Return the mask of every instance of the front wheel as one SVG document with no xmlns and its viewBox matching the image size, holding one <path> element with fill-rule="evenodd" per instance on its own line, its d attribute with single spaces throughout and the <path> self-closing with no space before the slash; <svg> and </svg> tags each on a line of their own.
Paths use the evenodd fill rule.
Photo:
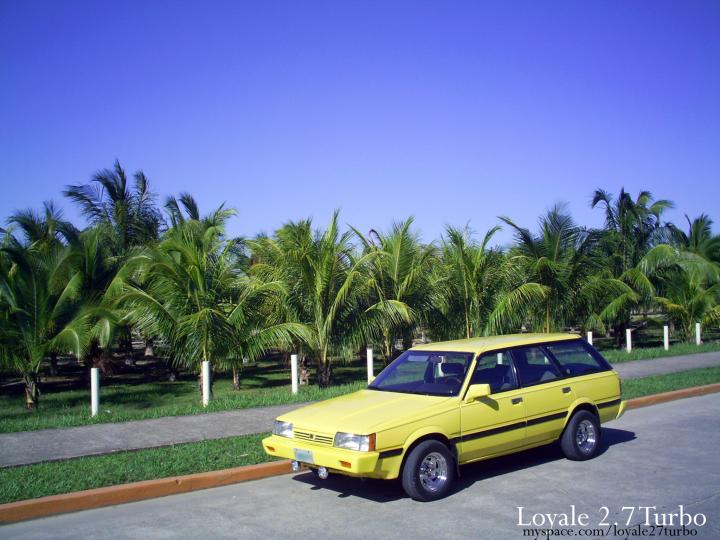
<svg viewBox="0 0 720 540">
<path fill-rule="evenodd" d="M 600 425 L 597 416 L 586 410 L 580 410 L 571 417 L 561 438 L 561 447 L 563 452 L 568 459 L 580 461 L 593 458 L 597 453 L 599 449 L 600 439 Z"/>
<path fill-rule="evenodd" d="M 409 454 L 404 465 L 402 473 L 402 481 L 403 489 L 412 499 L 425 502 L 440 499 L 448 494 L 455 476 L 455 466 L 454 457 L 446 445 L 436 440 L 427 440 L 416 446 Z"/>
</svg>

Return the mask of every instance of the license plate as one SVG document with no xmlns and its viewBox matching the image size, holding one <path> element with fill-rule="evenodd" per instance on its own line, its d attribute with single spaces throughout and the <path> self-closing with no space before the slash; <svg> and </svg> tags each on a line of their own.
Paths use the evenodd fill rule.
<svg viewBox="0 0 720 540">
<path fill-rule="evenodd" d="M 294 449 L 294 454 L 296 461 L 310 464 L 314 464 L 314 460 L 312 451 L 305 450 L 301 449 Z"/>
</svg>

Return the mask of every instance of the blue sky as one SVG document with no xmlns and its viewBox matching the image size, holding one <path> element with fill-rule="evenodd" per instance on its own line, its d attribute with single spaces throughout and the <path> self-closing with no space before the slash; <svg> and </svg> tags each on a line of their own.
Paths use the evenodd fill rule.
<svg viewBox="0 0 720 540">
<path fill-rule="evenodd" d="M 128 171 L 143 169 L 160 196 L 190 190 L 206 212 L 224 201 L 239 211 L 231 232 L 246 235 L 273 230 L 287 220 L 312 216 L 318 225 L 325 223 L 334 208 L 341 208 L 341 219 L 362 229 L 387 229 L 392 221 L 414 214 L 425 239 L 437 238 L 446 223 L 471 226 L 482 233 L 504 214 L 533 227 L 539 214 L 557 201 L 565 201 L 580 224 L 600 226 L 603 213 L 588 206 L 594 188 L 647 190 L 678 205 L 668 216 L 676 221 L 704 212 L 720 222 L 720 1 L 551 2 L 256 2 L 64 1 L 0 0 L 0 220 L 17 208 L 36 207 L 47 198 L 63 203 L 68 217 L 79 220 L 77 212 L 60 196 L 64 185 L 88 181 L 93 172 L 119 159 Z"/>
</svg>

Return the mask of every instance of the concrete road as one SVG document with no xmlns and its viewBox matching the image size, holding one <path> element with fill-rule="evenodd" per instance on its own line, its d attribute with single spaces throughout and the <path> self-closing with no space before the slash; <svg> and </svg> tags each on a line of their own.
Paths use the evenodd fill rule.
<svg viewBox="0 0 720 540">
<path fill-rule="evenodd" d="M 259 433 L 270 431 L 276 417 L 301 405 L 294 404 L 234 410 L 214 413 L 159 418 L 155 419 L 91 425 L 75 427 L 0 434 L 0 467 L 5 467 L 126 451 Z"/>
<path fill-rule="evenodd" d="M 337 477 L 315 482 L 309 473 L 283 476 L 203 491 L 48 518 L 0 527 L 0 537 L 17 539 L 53 538 L 66 539 L 95 538 L 131 539 L 200 538 L 291 538 L 295 539 L 352 538 L 485 538 L 496 539 L 529 538 L 518 524 L 518 506 L 524 507 L 523 520 L 537 513 L 569 513 L 573 504 L 577 513 L 587 513 L 589 528 L 608 529 L 598 526 L 607 511 L 607 523 L 626 523 L 629 511 L 621 507 L 656 506 L 659 513 L 677 512 L 679 504 L 690 514 L 704 513 L 706 524 L 702 527 L 690 527 L 698 532 L 692 538 L 720 538 L 720 393 L 634 410 L 604 428 L 603 453 L 589 462 L 572 462 L 562 458 L 552 446 L 464 467 L 458 489 L 448 498 L 432 503 L 418 503 L 406 498 L 397 482 L 367 481 Z M 590 538 L 626 538 L 626 534 L 609 532 L 595 531 L 583 536 Z M 645 519 L 638 509 L 629 524 L 636 525 Z M 662 531 L 643 528 L 659 536 Z"/>
<path fill-rule="evenodd" d="M 301 404 L 245 409 L 213 413 L 117 423 L 109 423 L 61 429 L 51 429 L 26 432 L 0 434 L 0 467 L 5 467 L 94 455 L 250 434 L 269 431 L 275 418 L 286 411 L 298 408 Z M 699 354 L 620 363 L 613 366 L 623 379 L 649 376 L 720 365 L 720 351 Z"/>
</svg>

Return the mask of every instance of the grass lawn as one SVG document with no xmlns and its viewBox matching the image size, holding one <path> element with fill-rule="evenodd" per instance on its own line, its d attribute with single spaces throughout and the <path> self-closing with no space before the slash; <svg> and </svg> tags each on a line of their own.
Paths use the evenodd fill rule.
<svg viewBox="0 0 720 540">
<path fill-rule="evenodd" d="M 0 504 L 38 497 L 145 480 L 217 470 L 258 463 L 273 460 L 263 452 L 260 440 L 268 434 L 258 434 L 151 449 L 88 457 L 0 469 Z"/>
<path fill-rule="evenodd" d="M 366 381 L 334 386 L 323 390 L 315 386 L 301 386 L 297 395 L 292 395 L 289 385 L 264 389 L 232 390 L 231 381 L 221 380 L 213 385 L 213 399 L 208 407 L 204 408 L 200 405 L 200 398 L 196 383 L 189 381 L 144 383 L 135 385 L 119 384 L 102 386 L 100 394 L 100 414 L 93 419 L 89 412 L 89 390 L 73 390 L 42 395 L 40 410 L 29 413 L 25 411 L 21 397 L 16 396 L 0 396 L 0 433 L 67 427 L 91 424 L 205 413 L 210 412 L 321 400 L 351 392 L 366 386 Z"/>
<path fill-rule="evenodd" d="M 665 392 L 720 382 L 720 367 L 710 367 L 642 378 L 625 380 L 622 384 L 623 388 L 623 399 L 630 399 Z"/>
<path fill-rule="evenodd" d="M 250 366 L 243 371 L 241 390 L 232 390 L 231 379 L 219 376 L 213 385 L 214 397 L 207 409 L 200 406 L 200 396 L 193 375 L 187 375 L 185 380 L 144 382 L 140 373 L 136 379 L 113 377 L 101 383 L 100 414 L 93 419 L 89 413 L 89 389 L 75 387 L 68 389 L 57 385 L 42 392 L 39 411 L 29 413 L 25 411 L 18 387 L 14 394 L 0 394 L 0 433 L 78 426 L 82 425 L 183 415 L 320 400 L 351 392 L 365 386 L 365 362 L 361 361 L 334 367 L 336 386 L 321 390 L 315 385 L 301 387 L 297 396 L 291 394 L 289 384 L 289 369 L 277 363 L 268 362 Z M 611 363 L 720 350 L 720 343 L 713 342 L 698 346 L 691 344 L 673 344 L 669 352 L 661 348 L 636 349 L 631 354 L 616 350 L 602 352 Z M 376 362 L 375 373 L 382 369 L 382 363 Z"/>
<path fill-rule="evenodd" d="M 246 436 L 184 444 L 161 448 L 127 452 L 0 469 L 0 504 L 25 499 L 150 479 L 195 473 L 263 462 L 272 460 L 262 450 L 260 441 L 266 434 Z M 627 399 L 684 388 L 720 382 L 720 366 L 631 380 L 623 382 L 623 398 Z"/>
<path fill-rule="evenodd" d="M 671 345 L 669 350 L 665 351 L 663 347 L 639 348 L 635 348 L 628 354 L 625 349 L 619 350 L 605 350 L 601 351 L 602 355 L 613 364 L 636 360 L 646 360 L 664 357 L 686 355 L 707 352 L 720 351 L 720 342 L 707 342 L 699 346 L 688 343 L 676 343 Z"/>
</svg>

